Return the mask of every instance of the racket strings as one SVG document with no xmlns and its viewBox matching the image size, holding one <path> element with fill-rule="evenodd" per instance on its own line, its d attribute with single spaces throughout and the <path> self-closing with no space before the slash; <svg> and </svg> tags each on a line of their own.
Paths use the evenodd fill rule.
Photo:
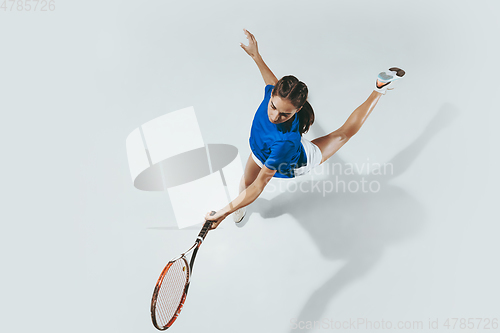
<svg viewBox="0 0 500 333">
<path fill-rule="evenodd" d="M 157 295 L 155 315 L 156 316 L 157 324 L 162 327 L 167 325 L 175 315 L 182 301 L 186 284 L 188 280 L 188 270 L 187 263 L 182 257 L 172 263 L 165 273 Z"/>
</svg>

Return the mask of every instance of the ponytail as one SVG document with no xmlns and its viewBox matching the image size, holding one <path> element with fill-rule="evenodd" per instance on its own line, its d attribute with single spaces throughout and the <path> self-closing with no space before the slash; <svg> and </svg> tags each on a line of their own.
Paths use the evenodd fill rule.
<svg viewBox="0 0 500 333">
<path fill-rule="evenodd" d="M 301 135 L 307 132 L 312 124 L 314 123 L 315 117 L 314 112 L 312 107 L 308 101 L 305 101 L 304 105 L 302 107 L 299 111 L 298 113 L 299 121 L 299 130 Z"/>
</svg>

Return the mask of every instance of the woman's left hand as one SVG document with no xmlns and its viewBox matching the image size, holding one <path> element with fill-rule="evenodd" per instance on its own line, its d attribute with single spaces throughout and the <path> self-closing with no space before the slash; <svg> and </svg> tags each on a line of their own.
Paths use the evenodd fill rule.
<svg viewBox="0 0 500 333">
<path fill-rule="evenodd" d="M 205 216 L 205 220 L 208 221 L 217 221 L 212 224 L 211 230 L 215 229 L 227 216 L 220 210 L 213 215 L 209 215 L 212 213 L 210 212 L 208 212 Z"/>
<path fill-rule="evenodd" d="M 245 50 L 245 52 L 253 58 L 257 57 L 259 54 L 258 49 L 257 42 L 253 34 L 251 34 L 248 30 L 244 29 L 243 30 L 246 35 L 249 42 L 249 45 L 247 46 L 240 42 L 240 46 Z"/>
</svg>

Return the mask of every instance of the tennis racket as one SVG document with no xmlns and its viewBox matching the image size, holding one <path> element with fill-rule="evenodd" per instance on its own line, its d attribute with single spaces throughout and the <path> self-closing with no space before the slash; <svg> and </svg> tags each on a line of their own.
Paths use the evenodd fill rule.
<svg viewBox="0 0 500 333">
<path fill-rule="evenodd" d="M 206 221 L 203 226 L 193 246 L 188 250 L 179 256 L 169 261 L 163 270 L 156 284 L 153 294 L 151 304 L 151 313 L 153 324 L 158 330 L 165 330 L 170 327 L 174 323 L 183 307 L 187 295 L 194 262 L 198 249 L 211 228 L 214 221 Z M 185 256 L 192 252 L 189 266 L 187 257 Z M 214 215 L 216 212 L 212 211 L 210 215 Z"/>
</svg>

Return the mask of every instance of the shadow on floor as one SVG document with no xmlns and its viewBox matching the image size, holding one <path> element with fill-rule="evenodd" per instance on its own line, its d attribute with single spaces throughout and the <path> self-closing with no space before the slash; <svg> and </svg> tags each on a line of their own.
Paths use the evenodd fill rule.
<svg viewBox="0 0 500 333">
<path fill-rule="evenodd" d="M 264 218 L 272 218 L 287 214 L 291 215 L 309 234 L 325 258 L 329 260 L 341 260 L 346 261 L 345 265 L 312 293 L 297 317 L 297 321 L 320 321 L 328 305 L 342 288 L 369 273 L 381 258 L 386 247 L 416 236 L 423 228 L 425 220 L 425 213 L 422 205 L 403 188 L 390 183 L 394 179 L 404 173 L 437 133 L 451 123 L 458 114 L 457 108 L 445 103 L 416 140 L 376 171 L 376 165 L 370 166 L 371 173 L 367 174 L 356 172 L 362 165 L 355 165 L 349 170 L 350 164 L 345 162 L 336 154 L 324 163 L 324 174 L 312 177 L 304 176 L 304 180 L 292 180 L 308 192 L 294 191 L 285 191 L 271 200 L 259 198 L 252 204 L 249 214 L 258 213 Z M 314 134 L 318 137 L 326 134 L 318 124 L 313 124 Z M 329 193 L 322 193 L 323 186 L 334 189 Z M 313 182 L 320 182 L 314 189 Z M 366 192 L 362 191 L 363 181 Z"/>
</svg>

